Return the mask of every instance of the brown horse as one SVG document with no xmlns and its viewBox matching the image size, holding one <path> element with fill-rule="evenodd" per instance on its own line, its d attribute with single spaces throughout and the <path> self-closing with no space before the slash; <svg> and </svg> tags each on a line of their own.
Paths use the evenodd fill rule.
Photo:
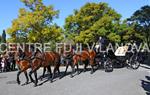
<svg viewBox="0 0 150 95">
<path fill-rule="evenodd" d="M 26 78 L 26 82 L 23 84 L 25 85 L 29 83 L 29 79 L 27 73 L 27 69 L 31 68 L 30 67 L 29 61 L 27 60 L 16 60 L 16 63 L 19 69 L 18 73 L 17 74 L 17 83 L 20 84 L 20 80 L 19 77 L 22 72 L 24 72 Z M 31 80 L 32 82 L 34 81 L 32 80 Z"/>
<path fill-rule="evenodd" d="M 28 84 L 29 80 L 27 73 L 27 70 L 31 67 L 30 64 L 30 58 L 32 54 L 30 54 L 32 53 L 26 50 L 24 53 L 25 56 L 23 57 L 26 57 L 21 60 L 20 60 L 19 56 L 23 54 L 23 51 L 22 53 L 18 51 L 16 52 L 14 52 L 16 63 L 19 69 L 18 73 L 17 74 L 17 83 L 20 84 L 20 80 L 19 77 L 22 72 L 24 72 L 26 79 L 25 85 L 26 84 Z M 32 80 L 31 80 L 32 82 L 34 81 Z"/>
<path fill-rule="evenodd" d="M 51 80 L 52 83 L 53 81 L 53 79 L 55 76 L 56 71 L 58 71 L 58 73 L 60 73 L 59 69 L 60 63 L 60 55 L 58 53 L 54 52 L 48 52 L 40 53 L 42 52 L 37 52 L 36 56 L 35 57 L 32 61 L 32 69 L 29 73 L 29 75 L 31 79 L 32 80 L 33 80 L 32 75 L 33 72 L 35 76 L 35 82 L 34 83 L 35 85 L 33 86 L 37 86 L 38 81 L 37 76 L 37 70 L 41 67 L 51 67 L 49 66 L 54 65 L 54 68 Z M 48 69 L 51 74 L 51 68 L 48 68 Z M 46 71 L 42 72 L 45 73 L 45 72 Z"/>
<path fill-rule="evenodd" d="M 26 60 L 19 60 L 19 55 L 21 55 L 20 52 L 19 52 L 15 49 L 14 51 L 16 52 L 8 52 L 10 51 L 4 52 L 4 56 L 7 57 L 8 57 L 10 53 L 13 55 L 14 55 L 14 59 L 16 64 L 17 64 L 19 71 L 18 69 L 17 78 L 17 83 L 20 84 L 19 74 L 20 75 L 23 71 L 24 73 L 26 78 L 26 82 L 23 84 L 28 84 L 29 79 L 27 73 L 27 71 L 26 71 L 30 66 L 28 61 Z M 30 56 L 31 54 L 29 52 L 25 52 L 26 56 Z"/>
<path fill-rule="evenodd" d="M 95 65 L 94 61 L 96 54 L 94 50 L 88 50 L 90 51 L 86 50 L 84 50 L 80 53 L 76 54 L 73 56 L 73 62 L 75 67 L 76 65 L 77 69 L 77 73 L 79 74 L 80 73 L 79 70 L 78 63 L 80 62 L 84 62 L 85 66 L 84 64 L 84 72 L 85 72 L 89 62 L 90 66 L 91 66 L 91 75 L 94 71 L 94 65 Z"/>
<path fill-rule="evenodd" d="M 73 76 L 74 70 L 74 66 L 72 61 L 74 53 L 73 50 L 72 46 L 70 51 L 64 51 L 64 47 L 62 50 L 60 56 L 61 54 L 61 60 L 62 58 L 61 62 L 62 61 L 65 63 L 66 67 L 63 77 L 66 75 L 68 67 L 70 66 L 72 68 L 72 72 L 70 77 L 72 78 Z M 61 78 L 62 78 L 62 77 L 61 76 Z"/>
<path fill-rule="evenodd" d="M 24 72 L 26 78 L 26 82 L 22 85 L 25 85 L 29 83 L 29 79 L 28 76 L 27 71 L 30 67 L 32 70 L 31 66 L 32 68 L 31 64 L 32 58 L 31 60 L 32 55 L 33 54 L 29 51 L 27 45 L 25 48 L 25 52 L 19 50 L 19 51 L 14 52 L 16 63 L 19 69 L 17 75 L 17 83 L 20 84 L 20 80 L 19 77 L 22 72 Z M 44 69 L 42 77 L 44 77 L 44 76 L 46 68 L 47 68 L 49 70 L 50 67 L 46 66 L 48 67 L 45 68 Z M 31 78 L 30 77 L 31 82 L 33 82 L 35 81 Z M 21 56 L 24 55 L 24 57 L 20 59 L 20 55 Z M 50 73 L 52 72 L 50 71 L 49 71 Z"/>
</svg>

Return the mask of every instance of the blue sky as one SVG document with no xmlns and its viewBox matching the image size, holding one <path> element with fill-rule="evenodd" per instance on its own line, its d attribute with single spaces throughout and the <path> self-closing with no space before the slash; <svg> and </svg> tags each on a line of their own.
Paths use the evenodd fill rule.
<svg viewBox="0 0 150 95">
<path fill-rule="evenodd" d="M 146 5 L 150 5 L 150 0 L 43 0 L 43 2 L 47 5 L 53 5 L 55 9 L 56 9 L 60 10 L 59 19 L 56 19 L 55 21 L 58 25 L 63 26 L 64 24 L 65 19 L 68 15 L 72 14 L 74 9 L 81 9 L 79 8 L 85 4 L 85 3 L 90 2 L 105 2 L 109 4 L 109 6 L 116 10 L 116 11 L 122 15 L 122 19 L 124 19 L 130 17 L 136 10 L 141 8 L 142 6 Z M 3 29 L 6 29 L 11 26 L 11 23 L 13 19 L 17 18 L 19 8 L 25 7 L 23 3 L 20 2 L 20 0 L 1 0 L 0 5 L 0 34 L 2 33 Z"/>
</svg>

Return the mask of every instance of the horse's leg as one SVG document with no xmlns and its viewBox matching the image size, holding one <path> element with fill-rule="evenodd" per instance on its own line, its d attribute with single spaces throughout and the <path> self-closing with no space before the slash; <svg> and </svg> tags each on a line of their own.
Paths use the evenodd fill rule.
<svg viewBox="0 0 150 95">
<path fill-rule="evenodd" d="M 32 72 L 34 72 L 35 79 L 35 83 L 34 87 L 36 87 L 38 83 L 37 73 L 37 69 L 36 69 Z"/>
<path fill-rule="evenodd" d="M 87 61 L 86 60 L 84 67 L 84 71 L 85 73 L 88 65 Z"/>
<path fill-rule="evenodd" d="M 26 78 L 26 82 L 23 84 L 25 85 L 29 83 L 29 79 L 26 71 L 24 71 L 25 76 Z"/>
<path fill-rule="evenodd" d="M 43 74 L 40 78 L 41 82 L 45 76 L 46 68 L 47 67 L 43 67 Z"/>
<path fill-rule="evenodd" d="M 60 63 L 58 63 L 57 66 L 57 70 L 59 75 L 60 75 L 60 71 L 59 66 L 60 68 Z"/>
<path fill-rule="evenodd" d="M 50 79 L 52 77 L 52 73 L 51 68 L 50 66 L 47 66 L 47 68 L 50 74 Z"/>
<path fill-rule="evenodd" d="M 58 63 L 57 62 L 54 68 L 51 80 L 51 84 L 52 83 L 56 73 L 57 70 L 60 75 L 59 67 L 61 65 Z"/>
<path fill-rule="evenodd" d="M 50 79 L 51 83 L 52 83 L 55 76 L 56 70 L 55 66 L 54 68 L 51 80 Z"/>
<path fill-rule="evenodd" d="M 17 76 L 17 83 L 20 84 L 20 81 L 19 77 L 22 72 L 24 72 L 25 76 L 28 82 L 28 78 L 26 70 L 29 68 L 27 67 L 23 69 L 18 71 Z"/>
<path fill-rule="evenodd" d="M 98 69 L 102 66 L 99 64 L 103 64 L 101 63 L 99 61 L 95 63 L 97 63 L 97 69 Z"/>
<path fill-rule="evenodd" d="M 32 72 L 32 69 L 29 73 L 29 75 L 31 82 L 35 83 L 34 82 L 34 81 L 32 77 L 33 70 Z"/>
<path fill-rule="evenodd" d="M 71 79 L 73 76 L 74 71 L 75 72 L 74 64 L 72 62 L 70 65 L 72 69 L 71 75 Z"/>
<path fill-rule="evenodd" d="M 69 67 L 68 60 L 66 62 L 66 68 L 64 74 L 65 77 L 68 67 Z"/>
<path fill-rule="evenodd" d="M 76 69 L 78 76 L 80 72 L 79 71 L 79 64 L 77 63 L 76 65 L 77 69 L 77 71 Z"/>
<path fill-rule="evenodd" d="M 91 74 L 95 73 L 94 72 L 94 65 L 91 64 Z"/>
<path fill-rule="evenodd" d="M 38 82 L 37 73 L 38 72 L 36 72 L 38 68 L 37 67 L 33 69 L 29 72 L 29 76 L 31 80 L 31 82 L 35 83 L 34 84 L 34 87 L 36 87 Z M 35 80 L 36 81 L 33 80 L 32 75 L 34 72 Z"/>
<path fill-rule="evenodd" d="M 19 77 L 22 72 L 22 70 L 19 70 L 17 74 L 17 82 L 20 86 L 20 81 Z"/>
</svg>

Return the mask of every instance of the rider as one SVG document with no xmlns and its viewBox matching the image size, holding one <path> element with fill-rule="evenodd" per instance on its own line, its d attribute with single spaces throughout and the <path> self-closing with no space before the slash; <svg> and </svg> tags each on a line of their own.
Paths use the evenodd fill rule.
<svg viewBox="0 0 150 95">
<path fill-rule="evenodd" d="M 31 46 L 31 51 L 32 53 L 31 60 L 35 58 L 36 55 L 39 51 L 42 55 L 43 54 L 42 51 L 41 52 L 38 48 L 34 49 L 36 48 L 32 45 Z"/>
<path fill-rule="evenodd" d="M 31 56 L 31 60 L 34 59 L 36 54 L 35 49 L 33 45 L 31 45 L 31 51 L 32 55 Z"/>
<path fill-rule="evenodd" d="M 23 60 L 25 57 L 25 52 L 23 52 L 20 48 L 19 51 L 19 60 Z"/>
</svg>

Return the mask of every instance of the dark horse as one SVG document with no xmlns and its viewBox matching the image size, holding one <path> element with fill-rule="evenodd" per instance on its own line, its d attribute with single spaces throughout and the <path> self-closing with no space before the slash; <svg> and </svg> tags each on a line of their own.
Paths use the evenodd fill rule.
<svg viewBox="0 0 150 95">
<path fill-rule="evenodd" d="M 79 64 L 77 63 L 82 62 L 86 65 L 84 65 L 84 70 L 85 72 L 89 62 L 90 65 L 91 67 L 91 75 L 94 71 L 95 62 L 94 62 L 96 54 L 94 50 L 85 50 L 87 49 L 83 50 L 81 53 L 75 54 L 73 57 L 73 62 L 75 67 L 76 65 L 78 74 L 80 73 L 79 70 L 78 64 L 79 66 Z"/>
<path fill-rule="evenodd" d="M 30 83 L 29 82 L 28 73 L 27 75 L 27 70 L 31 67 L 30 62 L 30 57 L 32 56 L 31 52 L 30 52 L 26 50 L 25 52 L 21 52 L 23 51 L 19 52 L 21 51 L 14 52 L 16 63 L 18 67 L 19 71 L 18 69 L 17 78 L 17 83 L 20 84 L 20 80 L 19 77 L 22 72 L 24 72 L 26 79 L 25 85 L 26 84 Z M 21 60 L 20 56 L 21 56 L 24 55 Z M 32 80 L 31 80 L 32 82 L 34 81 Z"/>
<path fill-rule="evenodd" d="M 63 76 L 65 76 L 67 72 L 68 67 L 71 66 L 72 70 L 72 72 L 70 77 L 72 78 L 73 76 L 74 70 L 74 66 L 72 60 L 73 62 L 73 54 L 74 56 L 73 48 L 72 48 L 68 51 L 64 51 L 64 49 L 62 49 L 61 54 L 62 61 L 65 63 L 66 67 L 65 71 Z"/>
<path fill-rule="evenodd" d="M 60 63 L 60 55 L 58 53 L 54 52 L 37 52 L 34 59 L 32 61 L 32 69 L 29 73 L 29 75 L 31 79 L 32 80 L 33 80 L 32 75 L 33 72 L 35 77 L 34 86 L 37 86 L 38 82 L 37 75 L 37 70 L 41 67 L 48 67 L 48 69 L 51 75 L 52 75 L 51 77 L 51 81 L 52 83 L 55 76 L 56 71 L 58 71 L 58 73 L 60 73 L 59 69 Z M 53 74 L 51 72 L 51 67 L 49 66 L 54 65 L 54 67 Z M 45 69 L 43 73 L 44 75 L 45 71 Z"/>
<path fill-rule="evenodd" d="M 32 72 L 33 68 L 34 70 L 34 66 L 32 66 L 32 62 L 33 58 L 31 58 L 32 56 L 32 52 L 29 51 L 27 47 L 27 45 L 24 52 L 19 50 L 20 51 L 15 52 L 15 57 L 16 63 L 19 69 L 18 73 L 17 74 L 17 83 L 20 84 L 20 80 L 19 77 L 22 72 L 24 72 L 26 78 L 26 82 L 23 84 L 25 85 L 29 83 L 29 80 L 27 72 L 27 71 L 30 67 Z M 50 65 L 45 65 L 47 66 L 42 66 L 44 67 L 43 70 L 43 74 L 41 78 L 43 78 L 45 74 L 46 68 L 47 68 L 51 75 L 51 70 Z M 31 71 L 29 74 L 29 75 L 31 82 L 35 82 L 32 78 L 31 76 L 30 78 Z"/>
</svg>

